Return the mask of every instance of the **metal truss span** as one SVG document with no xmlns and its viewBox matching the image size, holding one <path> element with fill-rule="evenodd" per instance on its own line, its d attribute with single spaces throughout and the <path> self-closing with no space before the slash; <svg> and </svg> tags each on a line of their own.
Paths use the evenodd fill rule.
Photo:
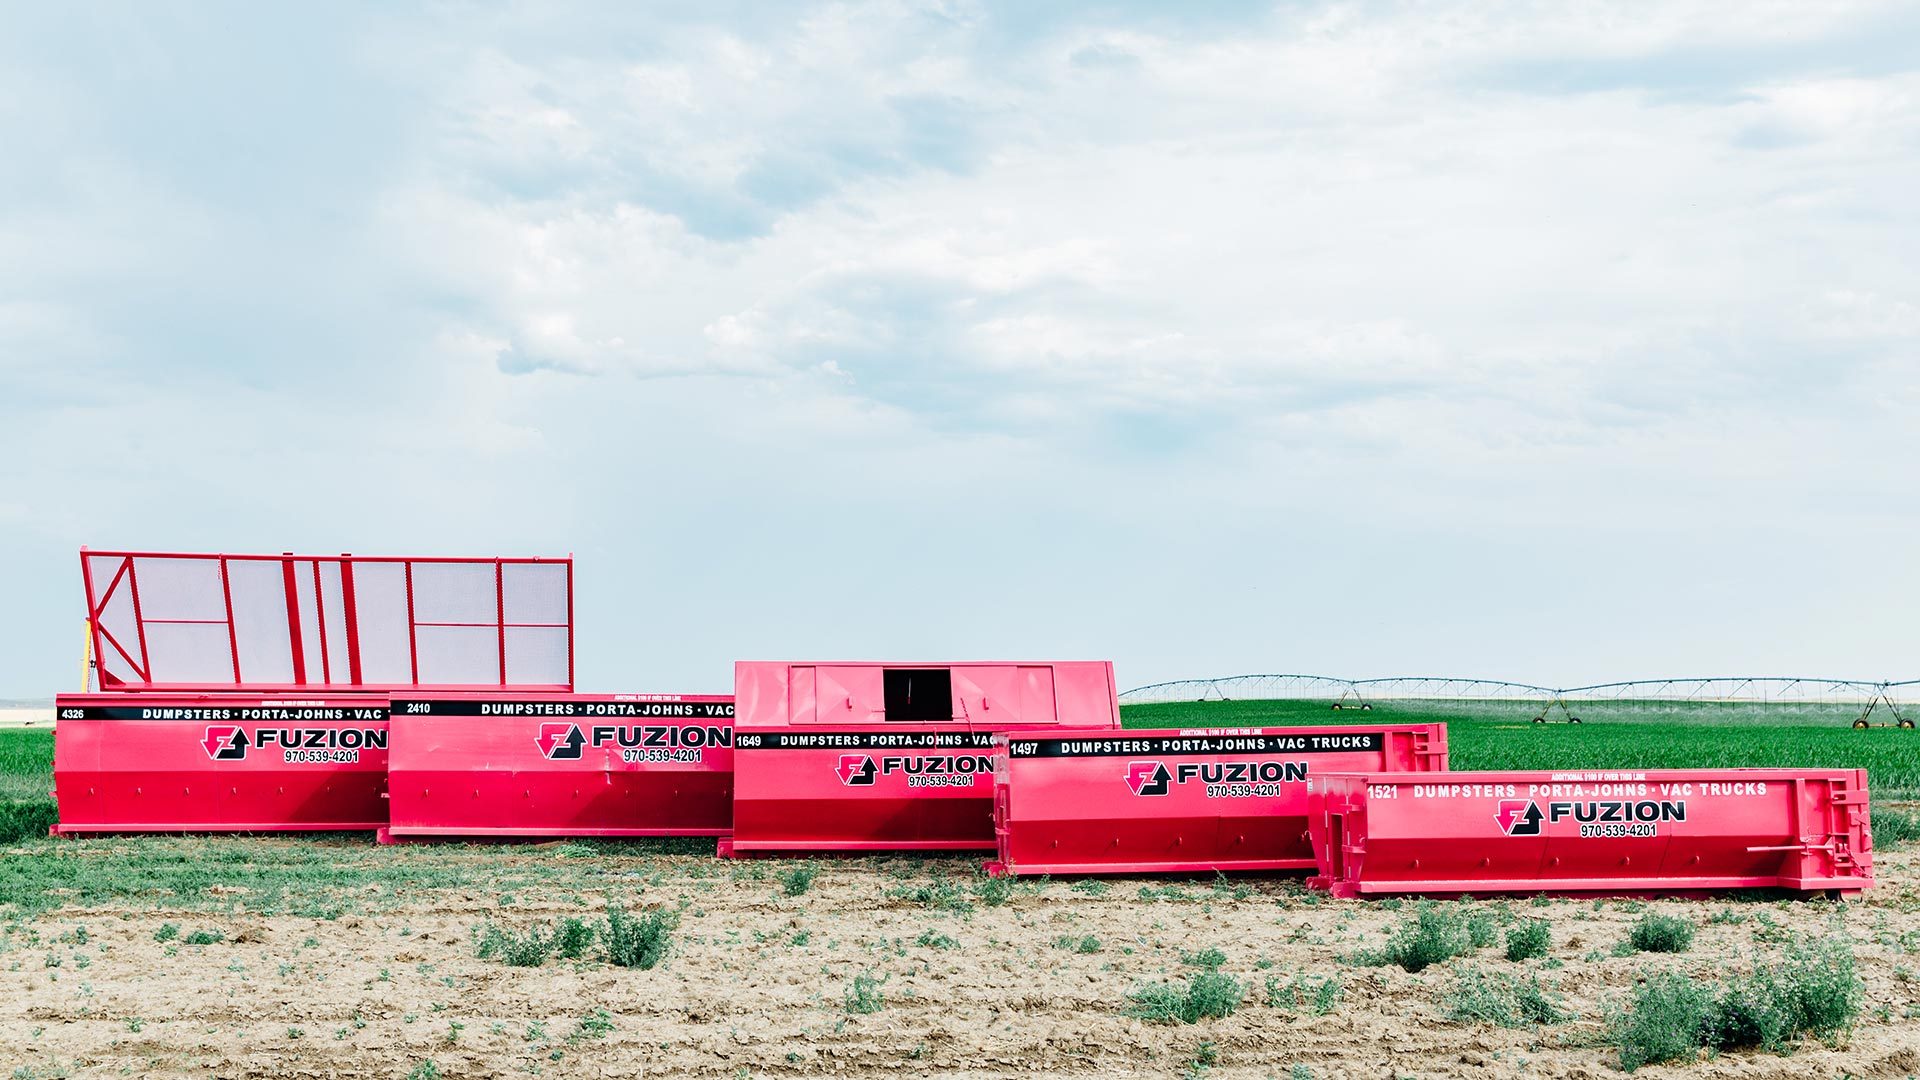
<svg viewBox="0 0 1920 1080">
<path fill-rule="evenodd" d="M 1875 702 L 1904 703 L 1920 699 L 1920 679 L 1897 681 L 1782 676 L 1706 677 L 1628 680 L 1567 687 L 1552 687 L 1506 680 L 1447 676 L 1398 676 L 1360 679 L 1312 674 L 1249 674 L 1162 682 L 1127 690 L 1119 696 L 1123 704 L 1225 700 L 1328 700 L 1338 703 L 1395 700 L 1459 701 L 1525 701 L 1541 705 L 1617 702 L 1672 702 L 1867 706 Z"/>
</svg>

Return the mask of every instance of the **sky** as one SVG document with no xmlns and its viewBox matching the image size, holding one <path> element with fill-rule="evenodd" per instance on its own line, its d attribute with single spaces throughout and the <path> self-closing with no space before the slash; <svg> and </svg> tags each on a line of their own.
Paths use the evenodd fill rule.
<svg viewBox="0 0 1920 1080">
<path fill-rule="evenodd" d="M 1113 659 L 1121 685 L 1250 672 L 1474 676 L 1552 685 L 1677 675 L 1920 676 L 1920 9 L 1905 3 L 1037 4 L 953 2 L 836 4 L 5 5 L 0 30 L 0 697 L 77 689 L 83 636 L 78 547 L 322 554 L 575 555 L 579 687 L 593 691 L 726 692 L 735 659 Z"/>
</svg>

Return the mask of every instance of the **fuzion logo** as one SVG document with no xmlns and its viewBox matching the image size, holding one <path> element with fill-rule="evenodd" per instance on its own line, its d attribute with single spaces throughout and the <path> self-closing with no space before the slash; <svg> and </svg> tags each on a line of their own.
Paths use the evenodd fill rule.
<svg viewBox="0 0 1920 1080">
<path fill-rule="evenodd" d="M 211 759 L 220 761 L 245 760 L 250 748 L 269 749 L 277 746 L 287 751 L 386 749 L 387 731 L 370 728 L 259 728 L 250 736 L 244 728 L 234 725 L 207 725 L 201 744 Z"/>
<path fill-rule="evenodd" d="M 243 728 L 230 725 L 211 725 L 206 728 L 202 744 L 212 760 L 244 760 L 249 743 Z"/>
<path fill-rule="evenodd" d="M 543 756 L 550 760 L 572 760 L 580 758 L 585 740 L 578 726 L 570 723 L 543 723 L 536 740 Z"/>
<path fill-rule="evenodd" d="M 1134 794 L 1142 796 L 1163 796 L 1169 794 L 1172 784 L 1184 785 L 1196 781 L 1208 787 L 1208 797 L 1213 797 L 1229 785 L 1246 787 L 1245 793 L 1236 788 L 1224 794 L 1278 794 L 1266 785 L 1305 782 L 1308 774 L 1307 763 L 1270 760 L 1254 761 L 1202 762 L 1180 762 L 1170 771 L 1164 763 L 1157 761 L 1136 761 L 1129 764 L 1126 780 Z"/>
<path fill-rule="evenodd" d="M 898 774 L 906 776 L 910 787 L 973 786 L 974 777 L 988 775 L 992 772 L 992 758 L 982 755 L 939 755 L 883 756 L 877 760 L 866 754 L 840 754 L 835 771 L 845 786 L 873 786 L 877 776 L 891 776 Z"/>
<path fill-rule="evenodd" d="M 864 754 L 848 754 L 839 756 L 836 772 L 844 786 L 873 786 L 877 771 L 872 758 Z"/>
<path fill-rule="evenodd" d="M 1683 822 L 1687 820 L 1686 803 L 1682 800 L 1619 800 L 1549 801 L 1544 812 L 1534 800 L 1506 799 L 1497 804 L 1495 817 L 1503 832 L 1510 836 L 1541 836 L 1543 823 L 1556 824 L 1569 818 L 1583 825 L 1581 836 L 1655 835 L 1650 826 L 1663 822 Z M 1597 831 L 1584 826 L 1620 825 L 1628 828 Z"/>
<path fill-rule="evenodd" d="M 1165 796 L 1170 792 L 1171 775 L 1163 763 L 1156 761 L 1137 761 L 1129 763 L 1126 775 L 1127 784 L 1136 796 Z"/>
<path fill-rule="evenodd" d="M 1530 800 L 1501 800 L 1496 809 L 1496 819 L 1505 834 L 1511 836 L 1533 836 L 1540 834 L 1543 815 L 1537 804 Z"/>
<path fill-rule="evenodd" d="M 651 749 L 693 751 L 709 747 L 732 747 L 733 729 L 725 726 L 675 725 L 597 725 L 585 728 L 570 722 L 547 722 L 542 724 L 536 737 L 536 742 L 543 756 L 550 760 L 576 760 L 581 758 L 585 747 L 618 746 L 629 760 L 699 760 L 698 753 L 664 758 L 625 753 Z"/>
</svg>

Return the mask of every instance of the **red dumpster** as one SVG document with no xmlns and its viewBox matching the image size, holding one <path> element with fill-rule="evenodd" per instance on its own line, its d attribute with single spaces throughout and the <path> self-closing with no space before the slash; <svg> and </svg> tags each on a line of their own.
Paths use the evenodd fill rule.
<svg viewBox="0 0 1920 1080">
<path fill-rule="evenodd" d="M 108 693 L 58 696 L 54 770 L 59 819 L 53 834 L 182 831 L 371 830 L 386 823 L 388 712 L 384 697 L 360 696 L 291 699 L 271 696 L 130 694 Z"/>
<path fill-rule="evenodd" d="M 1011 728 L 1100 731 L 1118 729 L 1120 711 L 1110 662 L 916 664 L 737 662 L 734 835 L 720 844 L 720 853 L 909 850 L 989 850 L 994 849 L 992 759 L 993 735 Z"/>
<path fill-rule="evenodd" d="M 1445 724 L 1416 725 L 1127 731 L 1099 733 L 1013 732 L 998 737 L 995 753 L 997 859 L 987 865 L 990 872 L 1083 874 L 1185 871 L 1309 869 L 1316 866 L 1307 828 L 1308 793 L 1317 777 L 1332 772 L 1433 772 L 1447 769 Z"/>
<path fill-rule="evenodd" d="M 1340 896 L 1508 893 L 1668 893 L 1759 887 L 1855 893 L 1872 885 L 1867 779 L 1865 770 L 1704 769 L 1677 770 L 1549 772 L 1466 772 L 1430 777 L 1386 774 L 1325 776 L 1310 799 L 1309 822 L 1319 869 L 1309 883 Z"/>
<path fill-rule="evenodd" d="M 604 837 L 726 834 L 732 825 L 733 701 L 728 696 L 580 694 L 517 696 L 464 694 L 394 697 L 390 755 L 390 823 L 379 839 L 438 837 Z"/>
</svg>

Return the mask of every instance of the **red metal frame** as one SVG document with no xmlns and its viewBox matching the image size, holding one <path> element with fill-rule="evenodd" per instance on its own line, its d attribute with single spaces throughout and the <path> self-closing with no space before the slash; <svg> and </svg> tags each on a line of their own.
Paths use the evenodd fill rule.
<svg viewBox="0 0 1920 1080">
<path fill-rule="evenodd" d="M 90 631 L 102 688 L 126 691 L 270 690 L 277 692 L 409 689 L 429 685 L 442 689 L 571 692 L 574 678 L 573 558 L 406 557 L 259 555 L 80 549 Z M 248 681 L 240 663 L 240 636 L 234 615 L 233 585 L 228 569 L 233 562 L 279 562 L 282 567 L 292 683 Z M 406 593 L 409 682 L 368 683 L 363 680 L 361 627 L 354 569 L 356 563 L 401 564 Z M 139 560 L 214 561 L 220 577 L 222 619 L 147 618 L 141 601 Z M 420 621 L 415 613 L 413 580 L 415 565 L 493 565 L 495 618 L 484 622 Z M 490 683 L 421 683 L 418 632 L 420 627 L 483 627 L 494 631 L 493 656 L 498 676 Z M 231 682 L 215 678 L 169 679 L 167 671 L 156 671 L 147 639 L 148 624 L 225 626 Z M 566 617 L 564 622 L 509 621 L 506 617 L 504 578 L 508 565 L 559 565 L 565 570 Z M 564 682 L 508 682 L 507 632 L 520 627 L 565 630 L 567 655 Z M 303 562 L 310 566 L 314 584 L 314 612 L 321 663 L 318 682 L 308 669 L 297 578 Z M 102 622 L 102 616 L 124 582 L 133 613 L 133 649 Z M 338 566 L 345 627 L 331 630 L 325 604 L 323 563 Z M 118 566 L 103 590 L 98 588 L 92 564 L 96 560 L 118 560 Z M 336 678 L 333 662 L 338 636 L 345 639 L 347 662 L 344 680 Z M 124 662 L 128 676 L 109 671 Z M 107 648 L 118 654 L 118 660 L 109 662 Z"/>
</svg>

